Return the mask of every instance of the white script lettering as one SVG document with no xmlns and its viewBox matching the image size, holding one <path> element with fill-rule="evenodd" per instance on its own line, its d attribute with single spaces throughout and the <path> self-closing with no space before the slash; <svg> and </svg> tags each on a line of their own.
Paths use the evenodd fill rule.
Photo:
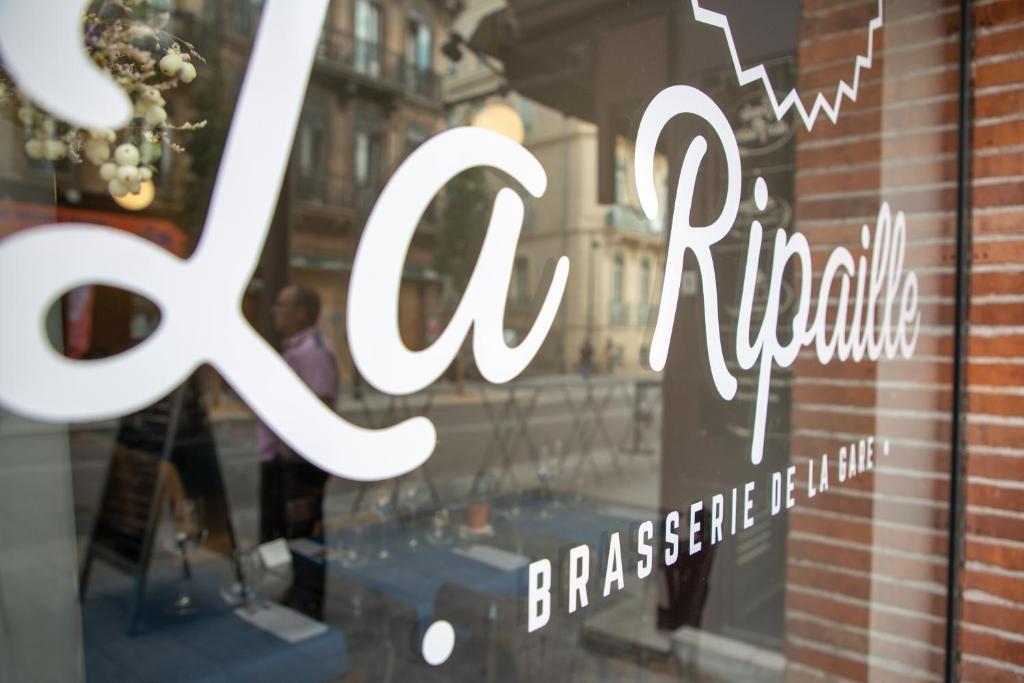
<svg viewBox="0 0 1024 683">
<path fill-rule="evenodd" d="M 912 355 L 920 326 L 917 273 L 903 273 L 906 243 L 905 217 L 900 211 L 893 220 L 888 203 L 883 203 L 878 215 L 869 276 L 866 257 L 859 257 L 852 323 L 846 325 L 850 280 L 854 275 L 854 259 L 847 248 L 839 246 L 830 254 L 822 279 L 815 314 L 811 319 L 812 263 L 809 243 L 802 233 L 776 230 L 768 291 L 761 325 L 752 343 L 750 335 L 763 232 L 762 224 L 755 219 L 751 225 L 736 332 L 736 361 L 745 370 L 759 365 L 756 402 L 750 458 L 754 465 L 762 460 L 772 368 L 791 366 L 802 348 L 814 342 L 819 361 L 825 365 L 836 352 L 841 360 L 877 360 L 884 351 L 887 358 Z M 718 293 L 712 249 L 736 225 L 742 169 L 736 138 L 724 114 L 709 96 L 690 86 L 672 86 L 658 94 L 645 111 L 637 134 L 635 181 L 642 207 L 648 218 L 656 219 L 659 209 L 653 178 L 655 146 L 667 122 L 676 115 L 695 114 L 709 123 L 717 135 L 726 159 L 726 194 L 721 215 L 709 226 L 695 227 L 690 224 L 690 213 L 700 165 L 708 147 L 704 136 L 695 137 L 684 156 L 673 212 L 659 314 L 650 347 L 650 366 L 658 371 L 664 369 L 673 328 L 686 249 L 694 253 L 701 277 L 708 363 L 717 392 L 728 401 L 736 394 L 736 380 L 725 363 L 719 330 Z M 799 293 L 788 344 L 779 343 L 778 328 L 784 271 L 791 260 L 799 266 Z M 839 300 L 832 336 L 828 338 L 827 321 L 831 288 L 837 273 L 841 278 Z M 755 206 L 764 211 L 768 191 L 762 177 L 755 182 Z M 902 280 L 902 299 L 895 329 L 892 309 Z M 870 229 L 862 226 L 862 247 L 870 247 Z M 884 288 L 885 300 L 879 317 L 879 299 Z"/>
<path fill-rule="evenodd" d="M 203 363 L 211 363 L 261 419 L 304 458 L 334 475 L 359 480 L 389 479 L 415 469 L 429 458 L 436 444 L 436 429 L 422 416 L 377 431 L 353 425 L 324 406 L 241 315 L 241 298 L 258 264 L 277 201 L 329 0 L 269 0 L 265 5 L 202 234 L 193 255 L 183 260 L 138 237 L 97 224 L 51 224 L 24 231 L 0 241 L 0 404 L 27 417 L 57 422 L 106 419 L 134 412 L 166 396 Z M 476 267 L 457 310 L 442 335 L 427 349 L 413 352 L 402 343 L 397 320 L 402 267 L 418 220 L 430 201 L 458 172 L 480 165 L 504 171 L 535 198 L 543 194 L 548 179 L 538 160 L 523 146 L 483 129 L 456 128 L 439 134 L 412 153 L 393 175 L 371 212 L 354 261 L 349 291 L 347 333 L 355 362 L 369 383 L 390 394 L 407 394 L 425 388 L 443 373 L 472 329 L 475 361 L 485 379 L 495 383 L 511 381 L 529 365 L 549 332 L 565 290 L 570 262 L 561 255 L 534 326 L 516 348 L 505 345 L 504 308 L 524 212 L 523 198 L 508 186 L 498 192 Z M 764 228 L 757 219 L 751 222 L 736 331 L 736 366 L 759 373 L 750 456 L 755 465 L 761 462 L 773 368 L 791 366 L 803 348 L 813 343 L 819 363 L 912 356 L 921 328 L 917 274 L 905 273 L 906 217 L 882 202 L 874 231 L 862 226 L 860 256 L 839 245 L 827 258 L 812 316 L 812 254 L 804 234 L 777 229 L 761 325 L 751 341 L 751 324 Z M 635 181 L 643 212 L 653 220 L 660 210 L 654 179 L 656 143 L 670 119 L 680 115 L 697 116 L 709 124 L 725 156 L 725 194 L 721 212 L 709 226 L 693 226 L 690 213 L 708 140 L 697 135 L 685 151 L 674 203 L 659 313 L 650 350 L 650 366 L 659 371 L 666 366 L 687 250 L 694 256 L 701 277 L 707 357 L 716 391 L 727 401 L 737 394 L 737 380 L 724 359 L 713 248 L 736 226 L 743 175 L 737 141 L 725 115 L 709 96 L 690 86 L 667 87 L 650 102 L 637 131 Z M 125 120 L 125 99 L 106 74 L 82 58 L 67 55 L 80 29 L 80 0 L 54 0 L 46 17 L 55 31 L 38 32 L 39 13 L 20 3 L 0 4 L 0 56 L 29 94 L 55 116 L 86 127 L 103 128 Z M 117 356 L 93 361 L 69 360 L 52 347 L 45 333 L 45 316 L 55 300 L 74 287 L 101 283 L 142 294 L 161 309 L 161 323 L 149 338 Z M 789 263 L 798 271 L 798 294 L 789 334 L 779 334 L 783 277 Z M 677 520 L 666 520 L 666 563 L 678 558 Z M 44 70 L 39 54 L 65 55 L 67 70 Z M 752 482 L 743 490 L 743 528 L 750 527 Z M 768 187 L 760 177 L 755 183 L 755 205 L 764 212 Z M 826 468 L 818 490 L 827 488 Z"/>
</svg>

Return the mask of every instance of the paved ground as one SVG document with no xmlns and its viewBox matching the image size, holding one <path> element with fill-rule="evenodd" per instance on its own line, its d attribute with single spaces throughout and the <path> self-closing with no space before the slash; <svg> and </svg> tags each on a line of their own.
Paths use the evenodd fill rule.
<svg viewBox="0 0 1024 683">
<path fill-rule="evenodd" d="M 406 416 L 426 414 L 435 422 L 439 437 L 438 448 L 425 467 L 404 477 L 400 483 L 411 505 L 431 506 L 430 481 L 445 506 L 464 502 L 472 490 L 474 479 L 482 475 L 481 486 L 499 489 L 501 493 L 548 484 L 557 488 L 572 488 L 593 494 L 612 482 L 608 496 L 627 502 L 634 499 L 650 503 L 653 490 L 629 491 L 637 467 L 651 473 L 660 436 L 660 402 L 652 389 L 642 389 L 638 405 L 635 378 L 599 378 L 588 385 L 578 378 L 560 376 L 515 383 L 501 387 L 470 383 L 461 394 L 446 386 L 399 400 L 372 393 L 357 399 L 347 394 L 340 399 L 340 412 L 353 422 L 374 427 L 395 422 Z M 242 540 L 256 539 L 259 465 L 256 450 L 257 424 L 244 405 L 226 398 L 211 411 L 217 452 L 225 479 L 236 528 Z M 112 449 L 116 424 L 112 422 L 75 429 L 71 442 L 76 522 L 80 539 L 89 533 L 97 508 Z M 359 488 L 341 479 L 330 480 L 325 508 L 329 518 L 349 513 Z M 379 488 L 394 488 L 394 481 L 371 487 L 365 494 L 364 509 L 379 497 Z"/>
</svg>

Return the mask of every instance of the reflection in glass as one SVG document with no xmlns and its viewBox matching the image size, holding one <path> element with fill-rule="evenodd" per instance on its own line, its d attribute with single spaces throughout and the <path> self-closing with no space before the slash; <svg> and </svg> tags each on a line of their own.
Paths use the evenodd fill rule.
<svg viewBox="0 0 1024 683">
<path fill-rule="evenodd" d="M 326 475 L 261 428 L 247 401 L 211 367 L 197 368 L 185 406 L 189 429 L 171 430 L 163 407 L 116 421 L 74 425 L 67 434 L 78 545 L 90 559 L 97 518 L 120 555 L 146 559 L 147 571 L 125 576 L 106 567 L 83 571 L 83 601 L 64 622 L 82 624 L 88 680 L 160 680 L 166 672 L 142 653 L 171 652 L 183 681 L 246 677 L 265 669 L 302 680 L 528 680 L 777 681 L 821 677 L 851 680 L 939 677 L 945 624 L 950 316 L 954 107 L 950 2 L 889 3 L 856 99 L 846 98 L 835 124 L 822 115 L 810 128 L 795 110 L 778 114 L 761 78 L 741 85 L 722 28 L 699 20 L 689 2 L 606 3 L 469 0 L 463 3 L 336 0 L 330 4 L 269 237 L 240 304 L 245 318 L 333 411 L 372 430 L 426 415 L 438 429 L 435 453 L 421 469 L 389 482 L 354 482 Z M 500 336 L 512 347 L 527 337 L 560 255 L 571 259 L 568 287 L 548 336 L 524 375 L 492 385 L 476 365 L 473 330 L 440 379 L 414 396 L 385 396 L 356 368 L 349 350 L 349 279 L 368 215 L 395 169 L 435 134 L 464 124 L 485 127 L 523 145 L 544 167 L 547 190 L 537 198 L 491 167 L 472 167 L 448 181 L 422 216 L 405 254 L 396 309 L 400 338 L 411 351 L 426 350 L 445 334 L 472 279 L 498 191 L 509 187 L 525 201 L 524 224 L 507 262 L 509 287 L 489 303 L 505 313 Z M 159 154 L 148 140 L 157 192 L 147 209 L 129 214 L 114 203 L 96 169 L 24 157 L 25 142 L 46 131 L 0 122 L 8 153 L 0 170 L 0 238 L 54 220 L 108 224 L 186 259 L 200 238 L 262 6 L 247 0 L 181 1 L 170 4 L 166 34 L 188 39 L 207 59 L 193 88 L 165 93 L 171 122 L 206 120 L 205 127 L 177 131 Z M 738 318 L 748 254 L 759 254 L 751 328 L 761 329 L 778 236 L 804 234 L 811 254 L 814 310 L 827 255 L 841 247 L 871 268 L 860 232 L 874 231 L 882 199 L 906 214 L 908 267 L 920 273 L 921 351 L 911 359 L 821 364 L 810 345 L 789 366 L 772 368 L 763 463 L 749 462 L 759 373 L 736 362 Z M 727 15 L 741 65 L 763 64 L 777 101 L 794 89 L 806 105 L 852 78 L 876 5 L 859 1 L 752 3 L 706 0 L 700 6 Z M 721 211 L 727 182 L 722 139 L 697 115 L 675 116 L 664 128 L 651 164 L 658 214 L 645 214 L 636 188 L 638 127 L 651 98 L 674 84 L 697 87 L 720 109 L 737 141 L 741 162 L 738 216 L 712 253 L 718 310 L 704 311 L 706 279 L 693 249 L 685 254 L 667 366 L 655 373 L 648 364 L 671 238 L 692 223 L 697 233 Z M 135 293 L 84 282 L 53 305 L 49 338 L 70 361 L 113 357 L 159 331 L 162 313 Z M 296 292 L 313 292 L 320 318 L 307 325 L 307 349 L 333 349 L 326 371 L 311 372 L 294 353 L 295 332 L 274 324 Z M 170 538 L 149 548 L 139 530 L 162 456 L 180 481 L 169 505 Z M 42 426 L 5 414 L 0 421 L 1 474 L 17 471 Z M 704 325 L 716 315 L 728 371 L 738 379 L 735 398 L 722 399 L 709 372 Z M 550 620 L 530 633 L 530 564 L 550 561 Z M 803 277 L 794 263 L 779 276 L 779 343 L 788 342 Z M 423 634 L 439 619 L 451 622 L 457 637 L 451 657 L 436 668 L 423 662 Z M 694 188 L 678 188 L 687 151 L 698 136 L 707 144 Z M 125 639 L 139 593 L 188 617 L 164 621 L 141 599 L 139 634 Z M 849 452 L 874 443 L 875 466 L 849 478 Z M 772 510 L 774 474 L 784 501 L 791 467 L 795 505 Z M 339 458 L 386 458 L 338 444 Z M 679 192 L 693 189 L 693 205 L 674 217 Z M 118 135 L 145 139 L 144 116 Z M 103 480 L 111 461 L 120 467 L 113 490 Z M 569 613 L 570 597 L 584 591 L 588 603 Z M 641 578 L 646 534 L 653 569 Z M 749 244 L 754 220 L 765 230 L 761 244 Z M 195 335 L 217 335 L 215 320 Z M 618 561 L 624 580 L 606 578 Z"/>
<path fill-rule="evenodd" d="M 208 532 L 204 521 L 202 500 L 197 499 L 179 498 L 170 502 L 173 536 L 169 541 L 170 549 L 180 557 L 182 576 L 179 593 L 167 607 L 168 612 L 177 615 L 184 615 L 192 613 L 200 606 L 197 600 L 190 593 L 192 578 L 192 568 L 189 557 L 197 551 L 205 540 Z"/>
</svg>

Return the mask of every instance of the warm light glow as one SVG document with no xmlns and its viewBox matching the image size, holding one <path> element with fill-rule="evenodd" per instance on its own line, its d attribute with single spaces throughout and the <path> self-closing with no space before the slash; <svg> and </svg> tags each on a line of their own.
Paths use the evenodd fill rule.
<svg viewBox="0 0 1024 683">
<path fill-rule="evenodd" d="M 508 137 L 517 143 L 522 144 L 525 134 L 523 121 L 518 112 L 512 107 L 506 104 L 496 102 L 485 105 L 473 118 L 471 122 L 472 126 L 488 129 Z"/>
<path fill-rule="evenodd" d="M 150 206 L 155 196 L 155 187 L 152 181 L 142 181 L 139 192 L 128 194 L 122 197 L 114 197 L 115 202 L 123 208 L 134 211 L 140 211 L 145 209 Z"/>
</svg>

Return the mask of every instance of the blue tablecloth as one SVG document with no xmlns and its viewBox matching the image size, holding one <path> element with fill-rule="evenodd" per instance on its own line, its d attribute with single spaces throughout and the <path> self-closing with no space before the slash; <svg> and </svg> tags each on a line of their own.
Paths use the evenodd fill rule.
<svg viewBox="0 0 1024 683">
<path fill-rule="evenodd" d="M 342 575 L 364 586 L 387 594 L 415 607 L 418 617 L 424 627 L 433 621 L 435 597 L 443 584 L 452 583 L 479 593 L 504 596 L 525 596 L 527 587 L 527 565 L 514 570 L 505 570 L 455 553 L 456 544 L 433 545 L 421 540 L 416 548 L 408 547 L 408 533 L 400 528 L 388 525 L 381 539 L 378 529 L 371 529 L 361 545 L 366 564 L 360 567 L 347 567 L 337 561 L 327 562 L 328 573 Z M 296 561 L 319 562 L 323 560 L 296 553 Z M 376 556 L 382 545 L 388 549 L 389 558 L 382 560 Z M 475 542 L 486 544 L 487 538 Z"/>
<path fill-rule="evenodd" d="M 217 593 L 218 580 L 197 575 L 191 593 L 202 601 L 203 608 L 192 615 L 175 616 L 164 613 L 163 607 L 175 597 L 178 586 L 174 581 L 153 582 L 147 590 L 146 608 L 137 635 L 129 636 L 127 632 L 134 597 L 132 580 L 119 581 L 115 589 L 91 591 L 82 609 L 84 631 L 87 683 L 125 683 L 139 681 L 158 683 L 257 683 L 261 682 L 318 683 L 335 680 L 344 673 L 346 666 L 346 643 L 343 634 L 333 629 L 298 643 L 290 644 L 238 618 Z"/>
<path fill-rule="evenodd" d="M 528 587 L 528 566 L 509 571 L 454 553 L 455 548 L 475 544 L 489 545 L 488 537 L 462 539 L 435 546 L 421 539 L 415 549 L 407 546 L 411 530 L 400 524 L 389 524 L 365 527 L 360 546 L 366 565 L 359 567 L 346 567 L 337 561 L 327 562 L 327 572 L 342 575 L 364 586 L 387 594 L 415 607 L 423 628 L 433 621 L 435 599 L 441 587 L 447 582 L 484 595 L 526 597 Z M 579 501 L 563 500 L 558 507 L 547 507 L 547 515 L 540 515 L 542 506 L 549 506 L 551 501 L 535 500 L 523 502 L 519 516 L 511 517 L 503 513 L 510 501 L 495 501 L 494 520 L 496 524 L 512 526 L 521 532 L 573 544 L 586 543 L 596 548 L 601 545 L 604 534 L 616 531 L 628 531 L 631 526 L 651 517 L 642 512 L 590 500 Z M 296 561 L 323 563 L 323 559 L 295 553 Z M 376 555 L 382 546 L 387 548 L 389 557 L 383 561 Z M 352 537 L 342 534 L 342 546 L 352 541 Z"/>
</svg>

